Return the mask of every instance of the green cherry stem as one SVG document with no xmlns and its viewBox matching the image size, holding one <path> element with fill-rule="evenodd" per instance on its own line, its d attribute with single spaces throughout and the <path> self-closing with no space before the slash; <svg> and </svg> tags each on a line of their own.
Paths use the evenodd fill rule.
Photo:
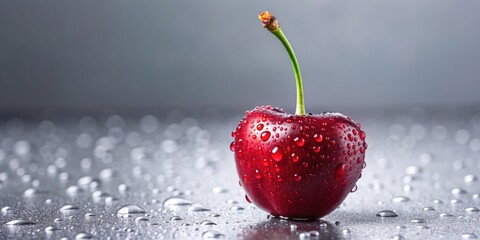
<svg viewBox="0 0 480 240">
<path fill-rule="evenodd" d="M 295 115 L 305 115 L 306 111 L 305 110 L 304 98 L 303 89 L 302 78 L 298 62 L 295 53 L 288 40 L 284 34 L 276 18 L 267 11 L 265 11 L 259 15 L 259 18 L 262 22 L 265 28 L 267 28 L 274 35 L 279 39 L 287 51 L 292 65 L 296 82 L 297 97 L 296 102 L 296 110 Z"/>
<path fill-rule="evenodd" d="M 272 32 L 281 42 L 284 46 L 288 53 L 293 69 L 296 82 L 297 97 L 296 108 L 296 115 L 305 115 L 305 109 L 303 89 L 302 78 L 298 62 L 295 54 L 288 40 L 281 29 L 282 28 L 278 28 L 278 29 Z"/>
</svg>

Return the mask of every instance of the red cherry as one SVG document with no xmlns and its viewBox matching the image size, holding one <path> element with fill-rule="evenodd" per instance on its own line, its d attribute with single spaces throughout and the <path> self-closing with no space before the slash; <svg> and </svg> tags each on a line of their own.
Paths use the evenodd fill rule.
<svg viewBox="0 0 480 240">
<path fill-rule="evenodd" d="M 276 18 L 267 12 L 263 12 L 259 17 L 266 28 L 278 38 L 286 48 L 292 63 L 295 75 L 297 91 L 297 106 L 295 115 L 285 113 L 283 110 L 267 106 L 259 107 L 247 112 L 231 135 L 235 138 L 230 147 L 234 154 L 240 184 L 246 192 L 246 201 L 250 202 L 273 215 L 292 218 L 321 218 L 336 209 L 350 192 L 356 191 L 356 182 L 361 176 L 362 169 L 366 166 L 364 160 L 367 147 L 365 140 L 365 133 L 360 129 L 360 125 L 349 118 L 338 113 L 306 114 L 304 102 L 302 81 L 299 66 L 292 48 L 282 31 Z"/>
<path fill-rule="evenodd" d="M 347 136 L 365 133 L 350 119 L 338 113 L 327 113 L 315 115 L 292 115 L 275 108 L 258 107 L 251 111 L 248 111 L 238 126 L 234 138 L 234 150 L 237 169 L 241 183 L 250 201 L 260 208 L 275 216 L 279 216 L 295 218 L 319 218 L 324 216 L 337 208 L 347 195 L 354 189 L 357 181 L 361 175 L 365 156 L 364 143 L 364 138 L 356 139 Z M 283 128 L 288 130 L 278 132 L 278 138 L 270 138 L 264 141 L 262 137 L 254 139 L 247 136 L 254 135 L 259 135 L 274 128 Z M 249 122 L 263 121 L 265 127 L 260 131 L 256 128 L 249 128 Z M 354 146 L 361 146 L 359 151 L 348 149 L 347 145 Z M 261 152 L 257 149 L 267 149 Z"/>
</svg>

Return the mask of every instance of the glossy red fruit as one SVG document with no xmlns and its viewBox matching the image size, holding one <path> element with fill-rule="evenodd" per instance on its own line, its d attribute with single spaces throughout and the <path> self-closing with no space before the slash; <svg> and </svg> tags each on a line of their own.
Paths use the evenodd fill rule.
<svg viewBox="0 0 480 240">
<path fill-rule="evenodd" d="M 237 169 L 241 185 L 247 194 L 246 198 L 260 208 L 275 216 L 294 218 L 319 218 L 328 214 L 338 207 L 352 189 L 356 189 L 356 182 L 361 176 L 367 145 L 365 141 L 365 134 L 352 119 L 338 113 L 328 113 L 309 115 L 296 115 L 288 114 L 279 109 L 266 106 L 248 111 L 232 134 L 234 138 L 231 148 L 234 152 Z"/>
</svg>

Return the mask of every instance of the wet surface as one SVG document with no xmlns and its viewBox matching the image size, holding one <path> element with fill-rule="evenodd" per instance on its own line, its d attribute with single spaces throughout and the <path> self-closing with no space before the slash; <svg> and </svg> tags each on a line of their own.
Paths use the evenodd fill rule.
<svg viewBox="0 0 480 240">
<path fill-rule="evenodd" d="M 339 208 L 321 220 L 305 222 L 274 218 L 248 203 L 238 182 L 232 153 L 229 148 L 231 140 L 230 133 L 242 116 L 227 116 L 219 112 L 189 116 L 176 111 L 166 114 L 134 116 L 118 115 L 111 111 L 86 116 L 21 118 L 4 117 L 0 119 L 0 238 L 36 239 L 40 238 L 97 239 L 217 239 L 366 239 L 474 239 L 480 236 L 480 111 L 468 109 L 443 111 L 415 108 L 393 113 L 349 114 L 363 125 L 369 146 L 366 159 L 367 164 L 358 183 L 357 191 L 350 194 Z"/>
</svg>

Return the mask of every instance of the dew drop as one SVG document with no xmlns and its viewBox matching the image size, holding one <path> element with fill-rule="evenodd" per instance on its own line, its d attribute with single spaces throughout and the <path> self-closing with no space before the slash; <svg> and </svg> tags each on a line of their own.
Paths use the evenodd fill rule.
<svg viewBox="0 0 480 240">
<path fill-rule="evenodd" d="M 149 221 L 150 220 L 146 217 L 142 216 L 135 218 L 135 222 L 138 223 Z"/>
<path fill-rule="evenodd" d="M 248 203 L 252 203 L 248 196 L 246 195 L 245 194 L 245 198 Z"/>
<path fill-rule="evenodd" d="M 352 193 L 357 191 L 358 187 L 359 186 L 355 185 L 350 192 L 352 192 Z"/>
<path fill-rule="evenodd" d="M 421 218 L 415 218 L 410 221 L 412 223 L 425 223 L 425 220 Z"/>
<path fill-rule="evenodd" d="M 318 142 L 319 143 L 323 141 L 323 136 L 320 134 L 317 133 L 313 135 L 314 141 Z"/>
<path fill-rule="evenodd" d="M 273 160 L 278 161 L 282 160 L 283 154 L 280 148 L 278 147 L 274 147 L 271 152 L 272 153 L 271 156 Z"/>
<path fill-rule="evenodd" d="M 17 226 L 28 225 L 32 225 L 37 223 L 28 220 L 20 219 L 16 219 L 18 220 L 13 220 L 6 223 L 8 225 Z"/>
<path fill-rule="evenodd" d="M 211 231 L 207 231 L 202 234 L 202 238 L 205 239 L 217 239 L 224 238 L 225 236 L 225 235 L 217 231 L 209 230 Z"/>
<path fill-rule="evenodd" d="M 301 181 L 302 177 L 298 174 L 294 174 L 294 180 L 298 182 Z"/>
<path fill-rule="evenodd" d="M 464 189 L 460 188 L 456 187 L 458 188 L 453 188 L 451 191 L 452 194 L 455 195 L 465 194 L 466 192 Z"/>
<path fill-rule="evenodd" d="M 467 174 L 469 175 L 465 175 L 464 178 L 464 182 L 469 184 L 474 182 L 477 181 L 477 177 L 476 176 L 472 174 Z"/>
<path fill-rule="evenodd" d="M 24 191 L 24 197 L 31 198 L 29 197 L 34 197 L 40 194 L 46 194 L 49 192 L 40 190 L 33 188 L 31 188 Z"/>
<path fill-rule="evenodd" d="M 257 125 L 256 128 L 259 132 L 260 131 L 264 128 L 264 124 L 261 124 L 261 123 Z"/>
<path fill-rule="evenodd" d="M 61 230 L 61 229 L 51 226 L 47 227 L 46 227 L 44 231 L 47 232 L 52 232 Z"/>
<path fill-rule="evenodd" d="M 304 146 L 305 142 L 305 139 L 300 137 L 295 137 L 293 140 L 297 146 L 301 147 Z"/>
<path fill-rule="evenodd" d="M 313 146 L 313 148 L 312 148 L 315 153 L 321 152 L 320 151 L 320 147 L 318 146 Z"/>
<path fill-rule="evenodd" d="M 61 207 L 59 211 L 62 212 L 66 213 L 69 212 L 74 211 L 79 209 L 79 208 L 73 205 L 66 205 L 62 207 L 62 209 Z"/>
<path fill-rule="evenodd" d="M 473 233 L 463 233 L 462 236 L 463 239 L 477 239 L 477 235 L 476 235 Z"/>
<path fill-rule="evenodd" d="M 468 207 L 470 208 L 466 208 L 465 211 L 468 212 L 480 212 L 480 209 L 476 207 Z"/>
<path fill-rule="evenodd" d="M 390 200 L 395 203 L 399 203 L 408 202 L 410 199 L 408 197 L 402 196 L 397 196 L 399 197 L 395 197 Z"/>
<path fill-rule="evenodd" d="M 394 212 L 390 210 L 384 210 L 379 212 L 375 215 L 378 217 L 397 217 L 398 215 Z"/>
<path fill-rule="evenodd" d="M 121 207 L 117 210 L 117 215 L 121 216 L 125 215 L 134 214 L 142 214 L 147 212 L 142 208 L 136 205 L 125 205 Z"/>
<path fill-rule="evenodd" d="M 261 133 L 260 137 L 262 141 L 266 141 L 270 138 L 271 134 L 269 131 L 265 131 Z"/>
<path fill-rule="evenodd" d="M 338 165 L 335 171 L 335 179 L 338 181 L 342 181 L 342 183 L 344 179 L 346 174 L 346 165 L 342 163 Z"/>
<path fill-rule="evenodd" d="M 13 212 L 13 208 L 12 208 L 8 206 L 4 207 L 1 209 L 2 214 L 3 214 L 5 215 Z"/>
<path fill-rule="evenodd" d="M 204 207 L 204 206 L 198 204 L 194 204 L 188 208 L 188 211 L 191 212 L 197 212 L 210 211 L 210 209 Z"/>
<path fill-rule="evenodd" d="M 235 143 L 233 140 L 230 145 L 230 149 L 233 153 L 235 150 Z"/>
<path fill-rule="evenodd" d="M 299 160 L 299 156 L 297 154 L 293 153 L 292 152 L 291 157 L 292 161 L 294 162 L 298 162 Z"/>
<path fill-rule="evenodd" d="M 361 140 L 363 140 L 367 137 L 366 136 L 365 132 L 361 131 L 360 130 L 359 136 Z"/>
<path fill-rule="evenodd" d="M 88 233 L 80 233 L 76 235 L 75 238 L 76 239 L 92 239 L 93 237 L 93 235 Z"/>
<path fill-rule="evenodd" d="M 163 204 L 165 206 L 182 206 L 191 205 L 192 203 L 192 202 L 183 198 L 173 197 L 165 200 Z"/>
<path fill-rule="evenodd" d="M 205 220 L 203 221 L 199 224 L 208 226 L 211 225 L 217 225 L 217 224 L 209 220 Z"/>
</svg>

